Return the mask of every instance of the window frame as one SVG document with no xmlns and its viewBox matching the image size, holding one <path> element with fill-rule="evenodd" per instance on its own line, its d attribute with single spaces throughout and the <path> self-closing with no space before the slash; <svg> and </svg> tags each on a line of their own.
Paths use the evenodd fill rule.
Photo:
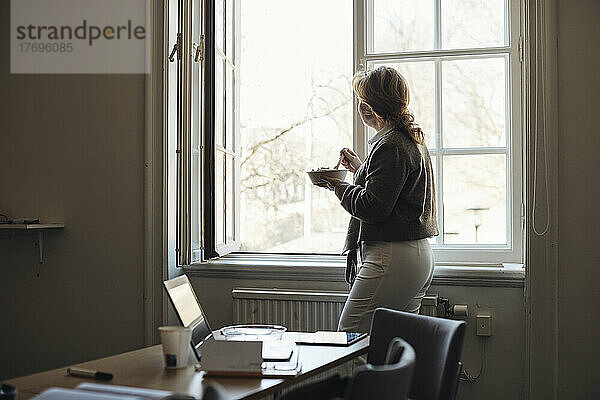
<svg viewBox="0 0 600 400">
<path fill-rule="evenodd" d="M 471 263 L 522 263 L 524 250 L 523 152 L 523 121 L 522 114 L 523 38 L 521 18 L 521 5 L 519 0 L 505 0 L 505 46 L 479 48 L 447 49 L 434 49 L 426 51 L 410 51 L 390 53 L 368 52 L 367 32 L 370 27 L 368 23 L 373 17 L 372 9 L 374 0 L 354 0 L 354 57 L 355 71 L 369 68 L 369 63 L 434 61 L 435 65 L 435 141 L 436 145 L 434 149 L 430 149 L 430 154 L 436 157 L 436 198 L 440 233 L 432 247 L 438 264 Z M 442 60 L 452 60 L 485 58 L 491 56 L 504 57 L 506 69 L 506 143 L 504 147 L 443 148 L 441 140 L 441 114 L 442 110 L 441 65 Z M 506 154 L 506 244 L 441 244 L 444 233 L 443 194 L 443 174 L 442 155 L 473 155 L 476 154 Z M 357 100 L 355 95 L 354 124 L 355 149 L 362 158 L 365 154 L 368 147 L 368 130 L 362 123 L 357 111 Z M 440 47 L 441 39 L 441 0 L 434 0 L 434 32 L 435 48 Z"/>
<path fill-rule="evenodd" d="M 215 1 L 234 4 L 233 26 L 239 26 L 239 0 L 179 0 L 181 18 L 178 22 L 181 38 L 178 43 L 178 63 L 181 74 L 178 84 L 178 95 L 180 102 L 178 109 L 177 174 L 177 262 L 179 266 L 201 263 L 228 254 L 239 247 L 239 201 L 235 195 L 239 190 L 239 124 L 237 116 L 233 118 L 232 146 L 216 144 L 216 108 L 215 61 L 228 63 L 223 71 L 223 129 L 222 136 L 226 138 L 226 103 L 225 98 L 227 70 L 230 64 L 233 68 L 234 89 L 232 111 L 238 109 L 239 97 L 239 73 L 233 61 L 239 59 L 239 46 L 234 45 L 234 54 L 222 49 L 218 50 L 215 45 Z M 232 240 L 228 242 L 227 233 L 223 232 L 225 243 L 218 243 L 215 224 L 216 156 L 218 152 L 223 153 L 223 198 L 226 199 L 226 159 L 231 157 L 233 166 L 232 183 L 234 197 L 231 201 L 234 216 Z M 225 43 L 226 14 L 223 6 L 223 31 Z M 196 166 L 193 159 L 197 154 L 200 158 Z M 223 230 L 227 226 L 224 217 Z M 225 217 L 225 203 L 222 210 Z M 234 34 L 240 33 L 234 28 Z M 194 212 L 195 204 L 198 211 Z"/>
<path fill-rule="evenodd" d="M 428 58 L 433 60 L 481 57 L 492 55 L 502 55 L 507 59 L 506 147 L 495 148 L 441 149 L 438 128 L 436 132 L 436 147 L 431 154 L 476 154 L 483 149 L 485 153 L 506 154 L 507 224 L 507 245 L 446 245 L 442 248 L 433 245 L 437 265 L 458 265 L 487 266 L 505 263 L 522 263 L 524 250 L 523 179 L 523 154 L 522 87 L 523 83 L 522 56 L 521 6 L 519 0 L 505 0 L 506 9 L 505 20 L 507 46 L 472 49 L 419 51 L 392 53 L 368 53 L 366 39 L 368 4 L 372 4 L 373 0 L 353 0 L 353 48 L 354 72 L 367 66 L 370 61 L 402 61 Z M 177 245 L 181 252 L 189 251 L 190 257 L 179 257 L 179 265 L 189 265 L 208 262 L 212 259 L 221 258 L 223 263 L 229 259 L 235 263 L 247 259 L 255 263 L 260 260 L 279 263 L 298 259 L 298 254 L 258 252 L 235 252 L 239 242 L 219 249 L 215 246 L 214 231 L 214 156 L 214 78 L 215 71 L 214 62 L 215 56 L 214 35 L 206 34 L 203 65 L 204 103 L 202 121 L 202 205 L 201 249 L 192 250 L 189 245 L 189 211 L 183 210 L 193 204 L 180 201 L 179 225 L 180 239 L 187 229 L 188 247 Z M 353 145 L 358 154 L 364 157 L 367 148 L 368 132 L 362 123 L 357 111 L 357 98 L 353 95 Z M 203 32 L 214 32 L 215 0 L 186 0 L 204 4 L 203 23 Z M 438 173 L 438 215 L 441 235 L 443 235 L 442 195 L 443 181 L 442 175 Z M 436 83 L 436 128 L 441 108 L 441 91 Z M 239 201 L 234 201 L 235 219 L 235 233 L 239 236 Z M 342 258 L 331 253 L 301 253 L 307 256 L 324 256 L 331 260 Z M 235 175 L 234 192 L 239 194 L 239 156 Z M 434 0 L 436 5 L 436 36 L 442 35 L 438 32 L 440 0 Z M 236 102 L 235 109 L 239 109 L 239 79 L 235 79 Z M 239 136 L 239 120 L 235 118 L 235 132 Z M 239 26 L 239 6 L 236 12 L 236 25 Z M 440 69 L 436 67 L 436 80 L 440 79 Z M 178 187 L 178 193 L 184 198 L 185 193 Z M 436 164 L 441 165 L 441 157 L 436 157 Z M 241 142 L 237 138 L 236 147 Z M 185 176 L 185 170 L 179 172 Z"/>
<path fill-rule="evenodd" d="M 240 33 L 238 28 L 240 19 L 240 0 L 206 0 L 207 6 L 206 21 L 212 23 L 210 27 L 206 24 L 206 32 L 216 32 L 216 2 L 219 1 L 223 6 L 223 15 L 222 26 L 224 48 L 219 49 L 215 41 L 215 34 L 206 34 L 206 52 L 205 65 L 212 69 L 211 74 L 207 73 L 205 81 L 206 87 L 206 96 L 210 98 L 211 106 L 205 108 L 205 115 L 211 123 L 203 132 L 206 158 L 205 165 L 205 173 L 206 185 L 203 193 L 213 193 L 216 188 L 216 154 L 221 153 L 223 157 L 223 233 L 223 242 L 219 242 L 217 238 L 216 209 L 215 196 L 204 196 L 204 213 L 207 223 L 204 227 L 204 236 L 203 255 L 204 259 L 217 258 L 231 253 L 240 247 L 239 189 L 240 175 L 240 162 L 239 113 L 235 111 L 239 109 L 239 71 L 238 64 L 240 57 Z M 222 88 L 223 98 L 222 143 L 218 144 L 216 138 L 217 132 L 215 123 L 216 97 L 215 80 L 216 62 L 223 62 L 223 75 Z M 234 91 L 231 95 L 233 102 L 231 107 L 232 115 L 233 131 L 230 135 L 232 144 L 228 143 L 227 124 L 227 103 L 229 99 L 227 88 L 227 71 L 231 68 L 232 72 L 231 76 L 233 83 L 232 87 Z M 227 159 L 232 159 L 232 198 L 227 197 L 228 176 Z M 232 33 L 227 28 L 227 15 L 229 5 L 233 8 L 232 19 Z M 227 216 L 228 202 L 232 203 L 233 216 Z M 229 219 L 233 219 L 231 237 L 228 236 Z M 232 51 L 228 48 L 229 40 L 231 34 Z"/>
</svg>

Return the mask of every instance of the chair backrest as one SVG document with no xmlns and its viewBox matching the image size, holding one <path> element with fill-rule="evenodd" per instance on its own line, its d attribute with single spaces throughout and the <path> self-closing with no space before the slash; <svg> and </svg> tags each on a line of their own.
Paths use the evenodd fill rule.
<svg viewBox="0 0 600 400">
<path fill-rule="evenodd" d="M 346 391 L 345 400 L 352 400 L 375 399 L 382 400 L 406 400 L 408 391 L 411 383 L 416 360 L 415 352 L 411 345 L 399 338 L 395 338 L 389 343 L 385 364 L 376 366 L 369 364 L 358 367 Z"/>
<path fill-rule="evenodd" d="M 417 400 L 452 400 L 455 396 L 458 368 L 466 326 L 465 322 L 419 315 L 379 307 L 375 312 L 372 323 L 368 363 L 375 365 L 379 365 L 385 362 L 388 347 L 393 338 L 400 337 L 410 344 L 415 350 L 417 360 L 413 379 L 409 392 L 409 398 Z"/>
<path fill-rule="evenodd" d="M 218 384 L 214 382 L 208 382 L 203 388 L 203 393 L 202 400 L 226 400 L 230 397 L 226 395 L 223 387 Z"/>
</svg>

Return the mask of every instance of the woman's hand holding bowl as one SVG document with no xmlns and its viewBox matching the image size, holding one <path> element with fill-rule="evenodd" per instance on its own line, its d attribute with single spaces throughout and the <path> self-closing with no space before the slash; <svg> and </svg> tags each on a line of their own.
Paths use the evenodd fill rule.
<svg viewBox="0 0 600 400">
<path fill-rule="evenodd" d="M 326 182 L 324 183 L 317 184 L 317 186 L 325 188 L 331 191 L 333 191 L 338 183 L 342 182 L 342 180 L 330 177 L 323 176 L 321 179 Z"/>
</svg>

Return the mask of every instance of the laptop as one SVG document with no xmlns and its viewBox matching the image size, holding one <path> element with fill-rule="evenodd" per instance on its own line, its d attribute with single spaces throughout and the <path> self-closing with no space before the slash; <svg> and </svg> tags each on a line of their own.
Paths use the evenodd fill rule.
<svg viewBox="0 0 600 400">
<path fill-rule="evenodd" d="M 295 332 L 287 332 L 283 335 L 286 335 L 288 339 L 292 340 L 298 344 L 307 345 L 345 346 L 349 346 L 367 337 L 368 333 L 348 332 L 317 331 L 313 333 Z"/>
<path fill-rule="evenodd" d="M 182 276 L 163 282 L 169 298 L 182 325 L 192 329 L 192 334 L 191 345 L 197 360 L 200 361 L 200 347 L 205 340 L 209 339 L 212 335 L 212 330 L 187 276 L 182 274 Z M 268 341 L 263 343 L 263 348 L 262 357 L 264 361 L 282 361 L 289 360 L 292 355 L 294 344 L 292 343 L 275 341 Z"/>
<path fill-rule="evenodd" d="M 189 327 L 192 331 L 191 344 L 197 360 L 200 360 L 200 347 L 204 341 L 212 335 L 212 331 L 203 311 L 199 303 L 189 280 L 186 275 L 185 275 L 163 282 L 169 298 L 175 310 L 181 324 L 185 327 Z"/>
</svg>

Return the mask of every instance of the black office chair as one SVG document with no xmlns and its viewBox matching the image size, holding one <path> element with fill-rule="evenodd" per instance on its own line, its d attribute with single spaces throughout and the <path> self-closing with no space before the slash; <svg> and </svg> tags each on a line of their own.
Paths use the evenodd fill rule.
<svg viewBox="0 0 600 400">
<path fill-rule="evenodd" d="M 210 382 L 204 386 L 202 400 L 227 400 L 229 397 L 225 394 L 225 390 L 218 384 L 213 382 Z"/>
<path fill-rule="evenodd" d="M 371 330 L 370 346 L 367 360 L 369 364 L 380 365 L 385 362 L 388 347 L 394 338 L 401 337 L 413 347 L 416 353 L 417 361 L 412 384 L 407 397 L 416 400 L 454 400 L 456 393 L 460 366 L 459 361 L 462 349 L 466 326 L 465 322 L 419 315 L 379 307 L 374 314 Z"/>
<path fill-rule="evenodd" d="M 407 399 L 407 394 L 410 387 L 416 362 L 415 350 L 405 341 L 399 338 L 393 338 L 389 345 L 384 365 L 376 366 L 369 364 L 358 367 L 348 386 L 344 399 L 349 400 L 377 399 L 386 400 L 403 400 Z"/>
<path fill-rule="evenodd" d="M 306 399 L 317 400 L 343 399 L 350 400 L 376 399 L 381 400 L 406 400 L 416 362 L 414 349 L 406 342 L 399 338 L 395 338 L 390 342 L 383 364 L 376 366 L 368 364 L 358 367 L 353 377 L 349 379 L 343 379 L 336 375 L 327 379 L 301 387 L 278 398 L 278 400 L 302 400 Z"/>
</svg>

